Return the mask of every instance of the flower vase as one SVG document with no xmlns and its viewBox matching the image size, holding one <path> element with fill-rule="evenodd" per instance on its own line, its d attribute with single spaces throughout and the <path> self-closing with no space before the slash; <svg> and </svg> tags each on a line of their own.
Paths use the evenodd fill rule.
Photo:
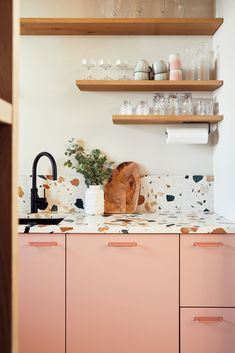
<svg viewBox="0 0 235 353">
<path fill-rule="evenodd" d="M 103 187 L 100 185 L 90 185 L 85 194 L 85 213 L 91 215 L 102 215 L 104 212 L 104 194 Z"/>
</svg>

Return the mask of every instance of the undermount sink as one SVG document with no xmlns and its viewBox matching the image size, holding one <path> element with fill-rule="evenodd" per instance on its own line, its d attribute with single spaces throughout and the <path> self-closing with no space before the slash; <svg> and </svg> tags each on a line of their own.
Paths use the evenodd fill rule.
<svg viewBox="0 0 235 353">
<path fill-rule="evenodd" d="M 62 218 L 19 218 L 19 225 L 27 225 L 31 226 L 38 225 L 57 225 L 64 219 Z"/>
</svg>

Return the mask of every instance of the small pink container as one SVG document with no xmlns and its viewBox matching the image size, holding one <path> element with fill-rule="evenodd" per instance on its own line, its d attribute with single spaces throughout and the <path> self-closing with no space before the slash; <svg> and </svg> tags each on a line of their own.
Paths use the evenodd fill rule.
<svg viewBox="0 0 235 353">
<path fill-rule="evenodd" d="M 182 80 L 183 74 L 181 69 L 176 69 L 178 70 L 172 70 L 170 71 L 170 75 L 169 80 Z"/>
<path fill-rule="evenodd" d="M 175 70 L 182 69 L 182 64 L 181 59 L 179 54 L 171 54 L 169 57 L 169 64 L 170 70 Z"/>
</svg>

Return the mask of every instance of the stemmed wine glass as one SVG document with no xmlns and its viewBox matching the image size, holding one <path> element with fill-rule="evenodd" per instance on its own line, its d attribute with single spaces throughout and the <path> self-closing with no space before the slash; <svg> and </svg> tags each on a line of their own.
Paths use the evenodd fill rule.
<svg viewBox="0 0 235 353">
<path fill-rule="evenodd" d="M 168 17 L 169 7 L 169 0 L 161 0 L 160 9 L 160 17 Z"/>
<path fill-rule="evenodd" d="M 121 80 L 127 80 L 129 79 L 128 76 L 127 76 L 125 71 L 128 69 L 129 65 L 127 60 L 122 60 L 118 59 L 117 61 L 116 59 L 116 67 L 121 70 L 122 74 L 122 76 L 118 79 Z"/>
<path fill-rule="evenodd" d="M 82 60 L 82 64 L 85 68 L 86 66 L 87 72 L 87 76 L 84 78 L 87 80 L 94 80 L 96 79 L 92 76 L 91 72 L 92 68 L 94 68 L 96 66 L 96 62 L 92 59 L 88 59 L 84 58 Z"/>
<path fill-rule="evenodd" d="M 136 18 L 141 17 L 142 13 L 143 15 L 144 7 L 143 0 L 135 0 L 135 16 L 138 17 Z"/>
<path fill-rule="evenodd" d="M 181 18 L 185 17 L 185 10 L 184 1 L 182 0 L 174 0 L 174 17 L 177 18 Z"/>
<path fill-rule="evenodd" d="M 108 60 L 101 59 L 99 62 L 99 66 L 105 70 L 105 75 L 103 79 L 106 80 L 112 80 L 112 79 L 109 74 L 108 72 L 111 68 L 113 65 L 111 61 L 111 60 L 108 59 Z"/>
</svg>

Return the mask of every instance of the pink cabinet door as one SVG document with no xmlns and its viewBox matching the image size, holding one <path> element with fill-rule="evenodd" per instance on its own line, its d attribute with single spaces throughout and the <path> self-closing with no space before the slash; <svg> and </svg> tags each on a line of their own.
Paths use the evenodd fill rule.
<svg viewBox="0 0 235 353">
<path fill-rule="evenodd" d="M 222 235 L 204 236 L 206 235 L 192 236 L 181 236 L 181 306 L 196 306 L 200 307 L 205 306 L 214 307 L 235 307 L 235 235 Z"/>
<path fill-rule="evenodd" d="M 65 353 L 65 235 L 34 234 L 36 235 L 20 235 L 19 238 L 19 353 Z"/>
<path fill-rule="evenodd" d="M 181 353 L 235 353 L 235 309 L 229 308 L 183 308 L 181 311 Z"/>
<path fill-rule="evenodd" d="M 159 352 L 178 353 L 179 317 L 179 283 L 179 237 L 175 235 L 140 234 L 136 235 L 68 235 L 67 244 L 67 353 L 154 353 Z"/>
</svg>

